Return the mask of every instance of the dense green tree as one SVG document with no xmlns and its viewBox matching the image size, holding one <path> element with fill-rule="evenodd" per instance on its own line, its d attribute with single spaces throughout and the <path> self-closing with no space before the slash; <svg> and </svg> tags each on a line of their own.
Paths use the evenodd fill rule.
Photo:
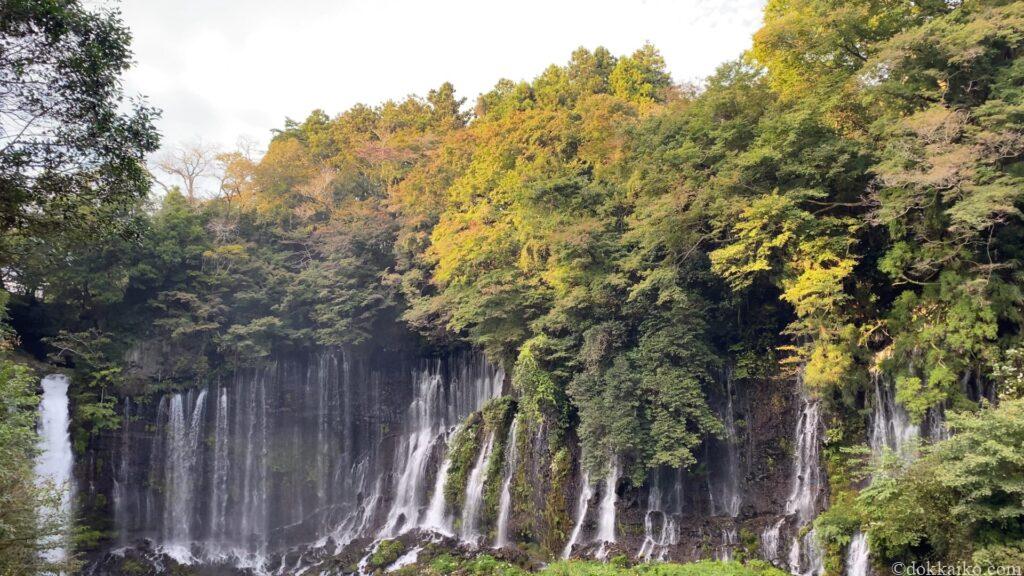
<svg viewBox="0 0 1024 576">
<path fill-rule="evenodd" d="M 156 149 L 158 138 L 151 122 L 157 113 L 143 102 L 125 103 L 120 78 L 131 62 L 130 35 L 115 12 L 90 11 L 75 0 L 51 1 L 13 0 L 0 5 L 0 109 L 4 119 L 0 127 L 0 264 L 7 281 L 17 281 L 17 259 L 38 243 L 69 230 L 108 228 L 130 233 L 132 220 L 121 218 L 148 192 L 148 178 L 142 165 L 143 155 Z"/>
<path fill-rule="evenodd" d="M 115 12 L 90 10 L 75 0 L 31 1 L 14 0 L 0 3 L 0 415 L 0 574 L 65 573 L 75 569 L 73 557 L 57 566 L 42 554 L 65 543 L 71 529 L 66 519 L 45 510 L 56 510 L 57 494 L 53 487 L 36 486 L 32 467 L 36 453 L 36 377 L 12 351 L 26 336 L 13 331 L 8 307 L 32 305 L 40 295 L 59 306 L 81 326 L 106 329 L 107 318 L 125 297 L 127 259 L 146 221 L 139 209 L 150 185 L 143 165 L 144 155 L 157 147 L 157 135 L 152 123 L 157 112 L 141 101 L 125 102 L 120 77 L 130 64 L 130 34 Z M 77 406 L 82 414 L 101 414 L 103 406 L 84 399 Z M 46 326 L 33 326 L 29 338 L 38 338 Z M 12 291 L 19 299 L 11 304 Z"/>
<path fill-rule="evenodd" d="M 1023 148 L 1020 142 L 1024 97 L 1021 81 L 1020 51 L 1024 45 L 1024 9 L 1017 3 L 971 2 L 952 13 L 905 32 L 888 41 L 868 64 L 870 71 L 887 70 L 864 96 L 887 112 L 879 117 L 873 131 L 883 146 L 876 169 L 880 180 L 873 198 L 878 205 L 869 217 L 887 228 L 890 241 L 878 265 L 900 290 L 888 319 L 897 360 L 904 369 L 900 396 L 916 413 L 958 391 L 961 376 L 997 361 L 1001 340 L 1019 337 L 1019 328 L 1021 297 L 1018 241 L 1022 232 L 1020 214 L 1024 182 L 1020 171 Z M 919 371 L 908 371 L 916 359 Z"/>
<path fill-rule="evenodd" d="M 1024 510 L 1021 505 L 1024 473 L 1024 424 L 1022 399 L 1005 400 L 997 407 L 989 406 L 975 413 L 951 413 L 949 422 L 954 434 L 949 440 L 939 443 L 923 458 L 913 463 L 890 459 L 859 499 L 867 518 L 867 527 L 873 549 L 881 561 L 907 561 L 914 558 L 974 563 L 984 566 L 1019 566 L 1024 559 Z"/>
</svg>

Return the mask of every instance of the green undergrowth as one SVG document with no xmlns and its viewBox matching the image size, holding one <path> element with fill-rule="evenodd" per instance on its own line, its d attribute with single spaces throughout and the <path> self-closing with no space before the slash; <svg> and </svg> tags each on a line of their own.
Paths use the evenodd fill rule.
<svg viewBox="0 0 1024 576">
<path fill-rule="evenodd" d="M 530 571 L 486 555 L 469 560 L 461 559 L 445 554 L 435 558 L 423 565 L 412 565 L 398 570 L 393 573 L 402 576 L 518 576 L 530 574 L 538 574 L 546 576 L 784 576 L 784 572 L 764 562 L 752 561 L 747 563 L 707 561 L 683 564 L 659 563 L 628 566 L 624 558 L 615 559 L 609 563 L 576 560 L 559 562 L 547 566 L 537 571 Z"/>
</svg>

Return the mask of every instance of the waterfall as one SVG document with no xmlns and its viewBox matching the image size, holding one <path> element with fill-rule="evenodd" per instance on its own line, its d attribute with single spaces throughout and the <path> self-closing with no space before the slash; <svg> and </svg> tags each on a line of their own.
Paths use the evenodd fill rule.
<svg viewBox="0 0 1024 576">
<path fill-rule="evenodd" d="M 497 521 L 496 534 L 494 548 L 502 548 L 510 545 L 508 534 L 508 526 L 511 513 L 512 500 L 511 493 L 511 486 L 517 464 L 518 457 L 516 441 L 518 429 L 518 415 L 513 420 L 507 439 L 507 452 L 505 460 L 505 474 L 502 484 Z"/>
<path fill-rule="evenodd" d="M 396 459 L 403 466 L 395 485 L 394 500 L 381 536 L 392 537 L 417 527 L 423 527 L 421 516 L 424 506 L 430 506 L 425 500 L 428 465 L 438 440 L 445 441 L 444 431 L 481 407 L 499 392 L 503 374 L 500 370 L 492 371 L 486 369 L 481 373 L 463 364 L 457 376 L 457 381 L 446 389 L 440 371 L 423 370 L 415 376 L 415 396 L 408 410 L 407 428 L 409 432 L 400 442 Z M 443 506 L 443 501 L 434 505 Z"/>
<path fill-rule="evenodd" d="M 205 407 L 206 390 L 202 389 L 195 401 L 191 402 L 192 392 L 186 394 L 178 393 L 171 397 L 167 425 L 168 449 L 166 455 L 165 516 L 165 541 L 174 544 L 183 544 L 191 541 L 191 531 L 193 526 L 196 497 L 194 492 L 197 484 L 197 468 L 200 434 Z"/>
<path fill-rule="evenodd" d="M 933 441 L 941 441 L 949 439 L 951 434 L 946 421 L 944 407 L 940 405 L 931 407 L 926 413 L 924 422 L 927 432 L 927 438 Z"/>
<path fill-rule="evenodd" d="M 878 455 L 883 449 L 887 448 L 901 455 L 908 456 L 907 451 L 911 444 L 920 434 L 920 427 L 912 423 L 909 415 L 903 407 L 896 402 L 895 395 L 891 385 L 883 381 L 881 374 L 877 372 L 872 375 L 875 396 L 871 421 L 869 442 L 873 452 Z"/>
<path fill-rule="evenodd" d="M 728 473 L 724 488 L 724 509 L 729 516 L 734 517 L 739 515 L 742 499 L 742 494 L 740 490 L 740 477 L 738 447 L 739 441 L 736 427 L 733 403 L 733 391 L 731 374 L 727 374 L 726 379 L 726 395 L 727 399 L 725 423 L 728 461 Z"/>
<path fill-rule="evenodd" d="M 724 376 L 725 388 L 725 404 L 721 416 L 725 431 L 724 446 L 724 462 L 719 463 L 719 458 L 713 461 L 718 464 L 715 469 L 718 474 L 708 474 L 707 479 L 712 515 L 718 515 L 734 517 L 739 516 L 742 500 L 742 494 L 740 488 L 739 454 L 738 450 L 739 442 L 734 413 L 732 380 L 731 375 L 728 371 Z"/>
<path fill-rule="evenodd" d="M 849 546 L 846 561 L 847 576 L 868 576 L 869 572 L 869 547 L 865 533 L 858 531 L 853 537 Z"/>
<path fill-rule="evenodd" d="M 421 526 L 448 535 L 452 528 L 442 492 L 449 464 L 444 463 L 448 439 L 455 426 L 499 392 L 504 375 L 478 355 L 460 355 L 432 361 L 397 361 L 384 355 L 352 359 L 339 350 L 288 358 L 238 369 L 230 380 L 161 395 L 155 399 L 125 400 L 125 423 L 114 465 L 113 503 L 119 540 L 125 545 L 143 538 L 152 540 L 155 548 L 183 562 L 219 563 L 264 574 L 271 566 L 284 571 L 279 559 L 287 554 L 289 571 L 312 565 L 322 550 L 335 554 L 360 537 L 391 537 Z"/>
<path fill-rule="evenodd" d="M 600 543 L 600 547 L 597 553 L 597 558 L 604 559 L 608 554 L 607 544 L 616 542 L 616 505 L 617 497 L 616 490 L 621 470 L 620 464 L 617 459 L 612 464 L 610 472 L 606 478 L 604 491 L 599 506 L 599 514 L 596 538 Z"/>
<path fill-rule="evenodd" d="M 264 548 L 268 521 L 267 508 L 266 458 L 267 454 L 267 426 L 265 372 L 259 371 L 252 380 L 245 385 L 236 387 L 236 401 L 239 406 L 236 423 L 237 431 L 236 438 L 245 438 L 241 480 L 241 507 L 237 538 L 239 542 L 247 551 L 261 554 Z"/>
<path fill-rule="evenodd" d="M 818 401 L 804 398 L 802 402 L 802 407 L 796 430 L 796 448 L 794 457 L 793 474 L 790 494 L 786 503 L 786 515 L 796 514 L 801 526 L 814 519 L 817 511 L 817 503 L 822 484 L 819 456 L 820 432 L 821 427 L 819 406 Z"/>
<path fill-rule="evenodd" d="M 906 459 L 916 458 L 914 451 L 915 442 L 921 435 L 920 426 L 913 424 L 909 415 L 903 406 L 896 402 L 893 386 L 884 380 L 881 371 L 872 372 L 872 379 L 874 386 L 874 404 L 870 422 L 868 443 L 873 454 L 877 456 L 887 449 Z M 853 537 L 847 551 L 847 576 L 866 576 L 868 572 L 869 550 L 865 533 L 858 531 Z M 939 412 L 935 410 L 929 410 L 929 417 Z"/>
<path fill-rule="evenodd" d="M 62 375 L 47 375 L 42 380 L 43 395 L 39 405 L 38 433 L 39 437 L 39 450 L 34 467 L 36 485 L 52 487 L 58 491 L 60 496 L 55 508 L 48 508 L 40 511 L 45 520 L 57 520 L 64 524 L 70 524 L 73 492 L 72 479 L 73 456 L 69 431 L 69 423 L 68 378 Z M 61 536 L 45 542 L 46 548 L 42 556 L 48 561 L 56 563 L 64 561 L 67 554 Z"/>
<path fill-rule="evenodd" d="M 873 454 L 878 455 L 888 448 L 904 459 L 911 460 L 917 457 L 914 451 L 915 443 L 922 435 L 921 426 L 913 423 L 905 408 L 896 401 L 893 385 L 884 379 L 882 372 L 876 371 L 871 374 L 874 387 L 874 403 L 870 422 L 868 442 Z M 853 536 L 847 550 L 847 576 L 868 576 L 870 552 L 866 533 L 858 531 Z M 945 424 L 942 406 L 935 406 L 928 410 L 925 419 L 926 436 L 935 441 L 940 441 L 948 438 L 948 429 Z M 971 373 L 966 371 L 961 381 L 961 387 L 966 389 Z"/>
<path fill-rule="evenodd" d="M 386 572 L 393 572 L 410 565 L 415 564 L 418 560 L 420 552 L 422 552 L 422 546 L 416 546 L 401 555 L 397 560 L 387 567 Z"/>
<path fill-rule="evenodd" d="M 770 526 L 765 528 L 760 535 L 760 545 L 764 559 L 775 564 L 779 559 L 780 537 L 780 531 L 785 521 L 784 517 Z"/>
<path fill-rule="evenodd" d="M 477 543 L 480 538 L 479 527 L 479 518 L 482 505 L 486 473 L 492 453 L 495 436 L 495 431 L 490 432 L 469 476 L 466 489 L 465 500 L 461 516 L 461 540 L 473 544 Z"/>
<path fill-rule="evenodd" d="M 588 472 L 584 470 L 580 487 L 580 491 L 575 513 L 576 519 L 572 532 L 562 554 L 562 559 L 569 559 L 575 546 L 579 540 L 584 522 L 589 508 L 589 502 L 593 494 L 593 489 L 589 481 L 589 476 Z"/>
<path fill-rule="evenodd" d="M 211 490 L 210 497 L 211 506 L 210 515 L 210 532 L 211 540 L 215 541 L 223 536 L 227 525 L 226 515 L 227 511 L 229 459 L 228 446 L 228 388 L 221 387 L 219 391 L 215 418 L 213 465 L 213 479 L 210 485 Z"/>
<path fill-rule="evenodd" d="M 352 541 L 367 532 L 375 520 L 384 489 L 383 471 L 379 469 L 379 456 L 375 436 L 359 433 L 355 426 L 354 407 L 369 401 L 368 417 L 379 403 L 380 383 L 371 377 L 368 382 L 353 378 L 353 364 L 348 355 L 342 351 L 340 368 L 335 354 L 323 353 L 319 355 L 315 373 L 307 374 L 307 382 L 316 382 L 316 390 L 308 393 L 306 401 L 316 403 L 310 411 L 316 414 L 318 484 L 316 511 L 321 516 L 317 546 L 325 546 L 328 539 L 333 540 L 336 554 Z"/>
<path fill-rule="evenodd" d="M 439 452 L 439 447 L 446 451 L 448 441 L 456 427 L 470 414 L 479 409 L 489 400 L 499 394 L 504 377 L 503 371 L 492 367 L 479 357 L 474 362 L 459 362 L 451 376 L 452 380 L 446 383 L 440 362 L 413 374 L 414 394 L 403 426 L 406 432 L 400 441 L 395 455 L 396 477 L 393 500 L 385 524 L 378 534 L 382 537 L 393 537 L 415 528 L 422 528 L 449 535 L 451 519 L 446 515 L 443 489 L 450 465 L 447 456 L 443 460 L 435 478 L 428 498 L 428 474 L 431 458 Z M 374 506 L 381 495 L 376 490 L 373 498 Z"/>
<path fill-rule="evenodd" d="M 813 529 L 806 533 L 802 539 L 798 536 L 794 537 L 790 549 L 788 559 L 790 571 L 794 574 L 805 576 L 818 576 L 824 573 L 824 556 L 817 543 L 815 530 Z"/>
<path fill-rule="evenodd" d="M 801 564 L 801 553 L 800 538 L 797 534 L 792 540 L 787 560 L 791 572 L 795 575 L 803 574 L 800 572 Z"/>
<path fill-rule="evenodd" d="M 422 525 L 424 529 L 431 530 L 446 535 L 451 535 L 450 519 L 446 513 L 446 505 L 444 491 L 444 486 L 447 481 L 451 465 L 451 461 L 450 457 L 446 457 L 443 461 L 436 478 L 431 497 Z"/>
<path fill-rule="evenodd" d="M 329 382 L 330 372 L 328 364 L 333 357 L 327 354 L 319 354 L 316 373 L 307 376 L 307 383 L 315 382 L 316 392 L 308 394 L 310 399 L 315 398 L 317 446 L 316 455 L 316 485 L 317 503 L 320 509 L 325 509 L 329 502 L 331 479 L 329 474 L 330 466 L 329 460 L 332 456 L 331 451 L 332 446 L 329 441 L 331 407 L 331 387 Z"/>
<path fill-rule="evenodd" d="M 664 516 L 661 510 L 661 494 L 658 477 L 656 475 L 651 482 L 649 488 L 647 509 L 644 520 L 644 539 L 637 554 L 640 559 L 646 562 L 651 561 L 656 544 L 655 535 L 655 515 L 660 515 L 664 524 Z"/>
<path fill-rule="evenodd" d="M 115 526 L 123 527 L 118 531 L 118 543 L 123 546 L 127 544 L 127 532 L 125 528 L 132 520 L 129 505 L 130 496 L 128 492 L 131 481 L 128 459 L 131 449 L 129 430 L 132 416 L 131 400 L 128 396 L 123 399 L 121 444 L 119 448 L 120 452 L 116 471 L 113 481 L 113 494 L 114 520 Z"/>
<path fill-rule="evenodd" d="M 733 551 L 738 543 L 738 533 L 736 527 L 728 527 L 722 529 L 721 536 L 721 544 L 716 555 L 716 560 L 726 562 L 731 560 L 733 556 Z"/>
<path fill-rule="evenodd" d="M 186 534 L 188 526 L 182 526 L 186 511 L 188 499 L 181 497 L 187 495 L 186 485 L 189 481 L 186 458 L 195 452 L 188 449 L 186 434 L 186 426 L 182 394 L 178 393 L 172 396 L 169 402 L 169 411 L 168 420 L 165 425 L 167 441 L 165 468 L 164 527 L 164 540 L 171 542 L 181 542 Z"/>
<path fill-rule="evenodd" d="M 678 523 L 676 515 L 668 513 L 665 509 L 664 497 L 661 488 L 661 479 L 659 474 L 655 473 L 652 477 L 649 490 L 647 508 L 644 520 L 644 539 L 637 555 L 639 559 L 648 562 L 654 560 L 666 560 L 669 547 L 678 544 Z"/>
<path fill-rule="evenodd" d="M 817 512 L 821 490 L 823 486 L 819 457 L 821 425 L 819 403 L 814 399 L 803 397 L 801 401 L 801 410 L 796 429 L 796 447 L 792 472 L 791 491 L 786 503 L 785 512 L 787 516 L 795 516 L 798 528 L 803 527 L 814 519 Z M 814 531 L 810 530 L 802 540 L 798 535 L 793 538 L 788 558 L 790 570 L 795 574 L 817 575 L 822 573 L 823 558 L 814 538 Z"/>
<path fill-rule="evenodd" d="M 443 428 L 443 422 L 437 417 L 442 405 L 442 381 L 439 374 L 423 371 L 416 377 L 416 395 L 408 410 L 408 426 L 411 432 L 400 443 L 396 457 L 399 462 L 404 462 L 404 467 L 396 483 L 394 501 L 385 531 L 390 535 L 401 533 L 418 525 L 422 497 L 421 488 L 426 474 L 428 461 L 435 443 Z"/>
<path fill-rule="evenodd" d="M 357 497 L 338 525 L 325 536 L 320 538 L 315 545 L 319 547 L 326 546 L 328 538 L 332 539 L 335 544 L 334 554 L 338 554 L 353 540 L 367 533 L 371 527 L 377 513 L 378 505 L 382 498 L 384 479 L 383 475 L 375 476 L 370 472 L 371 460 L 367 458 L 359 462 L 354 468 L 354 480 L 352 484 Z"/>
</svg>

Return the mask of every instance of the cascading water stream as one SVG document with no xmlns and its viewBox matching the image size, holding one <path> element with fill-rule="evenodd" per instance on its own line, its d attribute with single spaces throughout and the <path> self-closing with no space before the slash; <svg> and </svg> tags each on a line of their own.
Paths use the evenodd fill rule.
<svg viewBox="0 0 1024 576">
<path fill-rule="evenodd" d="M 115 476 L 113 489 L 114 521 L 116 526 L 126 526 L 131 520 L 129 516 L 128 503 L 131 497 L 128 491 L 130 480 L 130 471 L 124 458 L 119 461 Z M 128 454 L 131 450 L 130 437 L 127 433 L 132 417 L 132 403 L 130 397 L 125 397 L 123 401 L 122 424 L 122 435 L 120 449 L 122 454 Z M 118 533 L 118 544 L 122 546 L 127 544 L 126 534 L 127 530 L 121 529 Z"/>
<path fill-rule="evenodd" d="M 665 560 L 670 547 L 678 544 L 679 528 L 676 515 L 666 511 L 663 493 L 661 489 L 661 476 L 657 473 L 652 476 L 649 489 L 647 509 L 644 520 L 644 539 L 637 555 L 641 560 L 648 562 L 655 560 Z M 677 492 L 680 484 L 677 482 Z M 677 494 L 676 502 L 680 500 Z"/>
<path fill-rule="evenodd" d="M 616 542 L 616 511 L 617 495 L 616 490 L 621 471 L 620 465 L 617 459 L 612 464 L 610 472 L 606 478 L 604 490 L 599 507 L 598 527 L 596 537 L 601 544 L 595 556 L 600 559 L 606 558 L 608 553 L 607 544 Z"/>
<path fill-rule="evenodd" d="M 124 427 L 114 453 L 112 500 L 119 542 L 126 546 L 142 539 L 152 540 L 154 548 L 183 562 L 224 563 L 259 573 L 297 571 L 318 562 L 318 549 L 337 554 L 359 537 L 392 537 L 418 527 L 451 535 L 451 516 L 444 500 L 447 442 L 454 427 L 499 392 L 505 376 L 478 355 L 458 355 L 429 362 L 403 363 L 384 357 L 359 358 L 354 364 L 341 350 L 300 357 L 289 357 L 236 371 L 231 380 L 161 395 L 154 404 L 124 400 Z M 405 409 L 394 409 L 394 398 L 404 398 Z M 289 553 L 286 570 L 279 560 Z"/>
<path fill-rule="evenodd" d="M 724 462 L 719 463 L 716 468 L 717 474 L 708 474 L 707 479 L 712 515 L 730 516 L 734 518 L 739 515 L 742 502 L 742 494 L 740 486 L 739 453 L 739 438 L 735 418 L 733 399 L 733 390 L 731 374 L 727 372 L 724 377 L 725 387 L 725 404 L 721 416 L 725 432 L 724 443 Z M 721 461 L 716 459 L 716 463 Z"/>
<path fill-rule="evenodd" d="M 427 530 L 431 530 L 446 535 L 451 535 L 451 520 L 446 513 L 446 507 L 444 491 L 444 486 L 447 481 L 451 465 L 451 459 L 447 456 L 443 461 L 437 475 L 428 507 L 421 526 Z"/>
<path fill-rule="evenodd" d="M 210 497 L 211 506 L 210 515 L 210 541 L 216 541 L 224 537 L 227 523 L 228 472 L 230 463 L 228 449 L 228 388 L 221 387 L 218 394 L 215 419 L 213 462 L 213 474 Z"/>
<path fill-rule="evenodd" d="M 316 374 L 307 374 L 307 381 L 311 383 L 315 382 L 317 440 L 316 461 L 317 493 L 317 501 L 318 509 L 323 510 L 327 509 L 334 494 L 332 489 L 334 485 L 330 473 L 330 458 L 337 456 L 331 453 L 332 444 L 330 440 L 331 430 L 332 400 L 334 396 L 329 380 L 331 373 L 333 355 L 321 354 L 318 359 Z M 311 392 L 310 399 L 315 396 Z"/>
<path fill-rule="evenodd" d="M 916 444 L 922 436 L 922 427 L 914 423 L 904 407 L 897 402 L 894 388 L 881 371 L 872 371 L 872 381 L 874 388 L 874 400 L 868 440 L 872 453 L 877 456 L 888 450 L 908 461 L 916 458 Z M 848 576 L 865 576 L 869 573 L 870 559 L 870 550 L 866 533 L 858 531 L 853 537 L 847 550 L 846 565 Z M 945 423 L 941 406 L 935 406 L 928 410 L 925 420 L 926 434 L 932 441 L 948 439 L 948 429 Z M 967 389 L 971 375 L 970 372 L 965 372 L 961 381 L 961 387 Z"/>
<path fill-rule="evenodd" d="M 722 530 L 721 537 L 721 543 L 716 554 L 716 560 L 723 561 L 728 561 L 732 560 L 734 550 L 738 544 L 738 530 L 734 527 L 727 527 Z"/>
<path fill-rule="evenodd" d="M 435 528 L 439 524 L 441 533 L 447 531 L 444 519 L 438 519 L 438 512 L 444 514 L 443 483 L 435 481 L 433 493 L 427 498 L 426 482 L 429 462 L 438 441 L 447 444 L 445 431 L 474 411 L 479 409 L 499 392 L 503 374 L 501 370 L 476 373 L 464 366 L 457 375 L 458 380 L 446 389 L 439 371 L 422 371 L 416 376 L 415 395 L 408 411 L 408 434 L 400 442 L 396 460 L 402 467 L 395 486 L 395 496 L 385 525 L 381 532 L 381 537 L 393 537 L 414 528 Z M 447 474 L 444 462 L 438 475 Z"/>
<path fill-rule="evenodd" d="M 663 527 L 665 520 L 664 514 L 661 510 L 661 493 L 657 477 L 650 485 L 648 499 L 648 508 L 645 515 L 644 524 L 645 536 L 637 556 L 644 561 L 650 561 L 654 554 L 655 548 L 658 544 L 658 540 L 655 537 L 655 516 L 660 514 Z"/>
<path fill-rule="evenodd" d="M 358 388 L 352 377 L 352 365 L 347 354 L 341 353 L 340 374 L 337 357 L 332 354 L 320 354 L 316 374 L 307 375 L 307 380 L 316 381 L 316 439 L 324 439 L 324 443 L 317 443 L 318 499 L 317 509 L 321 519 L 317 544 L 322 547 L 329 539 L 334 541 L 335 551 L 339 552 L 354 539 L 366 532 L 376 515 L 381 498 L 383 479 L 377 466 L 376 448 L 365 454 L 359 454 L 359 437 L 351 428 L 356 401 L 352 393 Z M 371 382 L 373 394 L 379 389 L 375 382 Z"/>
<path fill-rule="evenodd" d="M 786 503 L 786 515 L 796 514 L 800 523 L 805 524 L 813 519 L 817 510 L 817 501 L 821 486 L 821 478 L 819 458 L 820 414 L 817 400 L 803 399 L 801 412 L 796 431 L 796 447 L 793 468 L 793 480 L 790 493 Z"/>
<path fill-rule="evenodd" d="M 865 533 L 858 531 L 853 537 L 849 546 L 846 560 L 847 576 L 868 576 L 869 572 L 869 547 Z"/>
<path fill-rule="evenodd" d="M 811 529 L 802 538 L 798 536 L 794 537 L 790 550 L 788 560 L 792 573 L 806 576 L 817 576 L 824 573 L 824 556 L 817 543 L 815 530 Z"/>
<path fill-rule="evenodd" d="M 178 393 L 171 396 L 167 426 L 168 445 L 166 467 L 165 532 L 164 537 L 166 542 L 176 545 L 182 545 L 192 540 L 192 532 L 196 499 L 195 495 L 200 434 L 203 421 L 207 391 L 202 389 L 193 403 L 191 391 L 186 394 Z"/>
<path fill-rule="evenodd" d="M 246 407 L 238 411 L 237 425 L 238 429 L 237 438 L 246 438 L 241 478 L 241 508 L 240 523 L 237 537 L 244 550 L 255 555 L 257 564 L 262 564 L 262 557 L 266 547 L 266 536 L 268 525 L 267 502 L 267 470 L 266 461 L 267 451 L 266 374 L 261 371 L 245 387 L 237 386 L 236 404 Z"/>
<path fill-rule="evenodd" d="M 572 532 L 562 554 L 562 559 L 569 559 L 575 546 L 579 540 L 589 507 L 589 502 L 593 495 L 593 489 L 589 481 L 589 475 L 587 471 L 583 471 L 582 480 L 580 486 L 580 490 L 575 513 L 576 518 Z"/>
<path fill-rule="evenodd" d="M 189 475 L 191 471 L 184 459 L 187 458 L 186 452 L 190 452 L 186 435 L 185 407 L 182 394 L 178 393 L 170 397 L 166 427 L 167 446 L 165 468 L 165 488 L 166 492 L 164 514 L 164 541 L 172 543 L 183 542 L 187 534 L 187 525 L 183 525 L 187 511 L 187 501 L 184 497 L 188 491 L 186 486 L 190 479 Z"/>
<path fill-rule="evenodd" d="M 480 539 L 479 525 L 480 513 L 482 506 L 485 479 L 487 470 L 492 453 L 495 438 L 495 434 L 492 430 L 488 435 L 484 444 L 470 473 L 467 484 L 464 504 L 461 516 L 461 525 L 460 536 L 463 542 L 475 545 Z"/>
<path fill-rule="evenodd" d="M 421 528 L 448 536 L 452 536 L 452 518 L 447 512 L 446 501 L 444 491 L 444 487 L 447 482 L 452 462 L 449 454 L 446 453 L 436 477 L 427 509 L 421 524 Z M 461 430 L 461 424 L 454 426 L 444 441 L 447 450 L 447 443 Z"/>
<path fill-rule="evenodd" d="M 785 522 L 785 518 L 782 518 L 763 530 L 760 536 L 761 549 L 765 560 L 775 563 L 779 560 L 780 536 L 781 529 Z"/>
<path fill-rule="evenodd" d="M 427 469 L 427 465 L 435 443 L 443 431 L 443 422 L 438 416 L 442 406 L 441 401 L 442 381 L 439 374 L 423 370 L 416 379 L 416 395 L 408 411 L 410 434 L 401 441 L 396 458 L 398 462 L 404 462 L 404 466 L 395 486 L 394 501 L 384 531 L 387 535 L 395 535 L 416 527 L 419 523 L 423 495 L 421 489 Z"/>
<path fill-rule="evenodd" d="M 920 426 L 914 424 L 903 406 L 896 402 L 892 385 L 885 381 L 881 371 L 872 372 L 872 379 L 874 386 L 874 404 L 870 422 L 869 445 L 873 454 L 877 456 L 889 449 L 904 459 L 913 459 L 915 443 L 921 434 Z M 846 566 L 848 576 L 866 576 L 868 572 L 870 554 L 868 542 L 865 533 L 858 531 L 853 537 L 847 551 Z"/>
<path fill-rule="evenodd" d="M 55 507 L 43 509 L 41 513 L 44 519 L 54 519 L 66 524 L 70 523 L 72 492 L 72 475 L 73 457 L 69 429 L 68 378 L 62 375 L 47 375 L 42 380 L 43 395 L 38 408 L 39 418 L 38 428 L 39 442 L 39 451 L 34 468 L 36 485 L 50 487 L 58 491 L 59 499 Z M 44 553 L 44 557 L 47 561 L 57 563 L 64 561 L 67 555 L 62 536 L 47 542 L 48 549 Z"/>
<path fill-rule="evenodd" d="M 814 399 L 803 397 L 801 401 L 801 411 L 796 430 L 796 448 L 794 459 L 791 491 L 786 503 L 785 514 L 796 518 L 798 528 L 805 526 L 814 519 L 818 509 L 820 496 L 823 485 L 819 456 L 821 424 L 819 403 Z M 814 532 L 812 529 L 802 538 L 795 536 L 792 541 L 788 557 L 790 569 L 793 573 L 810 576 L 821 574 L 823 569 L 823 559 L 820 550 L 816 544 Z"/>
<path fill-rule="evenodd" d="M 883 449 L 887 448 L 902 456 L 909 457 L 908 451 L 914 442 L 920 435 L 920 427 L 912 423 L 909 415 L 903 407 L 895 401 L 895 394 L 890 384 L 883 381 L 882 375 L 877 372 L 872 374 L 875 396 L 870 431 L 869 444 L 876 455 L 881 453 Z"/>
<path fill-rule="evenodd" d="M 360 453 L 370 438 L 357 434 L 352 428 L 355 418 L 354 406 L 361 400 L 370 400 L 372 405 L 379 401 L 379 384 L 371 380 L 368 384 L 373 387 L 358 395 L 369 398 L 356 398 L 356 391 L 360 390 L 360 383 L 353 381 L 352 364 L 348 355 L 343 352 L 341 356 L 341 372 L 333 375 L 340 380 L 340 386 L 331 379 L 328 370 L 338 371 L 338 362 L 334 354 L 320 354 L 319 372 L 316 376 L 319 398 L 327 398 L 328 408 L 324 414 L 318 409 L 318 437 L 324 437 L 333 447 L 321 448 L 324 463 L 320 485 L 329 487 L 324 492 L 325 501 L 318 508 L 324 512 L 319 532 L 321 536 L 316 545 L 323 546 L 330 538 L 335 544 L 335 553 L 339 552 L 352 541 L 368 531 L 376 516 L 384 485 L 384 475 L 380 469 L 375 440 L 368 443 L 375 447 L 367 453 Z M 340 451 L 340 457 L 328 458 L 332 453 L 337 456 Z"/>
<path fill-rule="evenodd" d="M 511 514 L 512 499 L 511 494 L 511 486 L 518 460 L 517 443 L 517 437 L 519 420 L 517 416 L 513 421 L 508 434 L 507 442 L 507 452 L 505 460 L 505 474 L 502 484 L 497 521 L 496 534 L 494 548 L 502 548 L 510 545 L 508 534 L 508 527 Z"/>
</svg>

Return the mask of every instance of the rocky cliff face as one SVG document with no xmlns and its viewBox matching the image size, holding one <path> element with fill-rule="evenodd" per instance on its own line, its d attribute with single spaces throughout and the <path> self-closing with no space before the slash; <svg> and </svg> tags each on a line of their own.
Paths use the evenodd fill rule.
<svg viewBox="0 0 1024 576">
<path fill-rule="evenodd" d="M 742 390 L 723 374 L 720 389 L 707 391 L 726 428 L 722 439 L 708 440 L 698 465 L 688 470 L 654 470 L 641 486 L 633 486 L 616 465 L 600 478 L 580 470 L 579 452 L 571 431 L 554 440 L 553 421 L 531 421 L 516 412 L 513 394 L 502 370 L 472 352 L 429 358 L 327 351 L 285 358 L 238 370 L 232 378 L 179 391 L 120 400 L 124 426 L 92 447 L 80 471 L 92 517 L 108 519 L 109 540 L 92 552 L 89 572 L 115 575 L 127 557 L 157 565 L 190 564 L 208 573 L 296 573 L 309 566 L 337 573 L 353 572 L 381 540 L 401 539 L 411 547 L 428 539 L 468 553 L 482 548 L 527 563 L 561 555 L 607 558 L 622 555 L 638 560 L 762 557 L 806 574 L 820 570 L 808 540 L 795 536 L 825 502 L 826 483 L 816 458 L 821 426 L 813 404 L 801 399 L 798 383 L 779 379 Z"/>
</svg>

